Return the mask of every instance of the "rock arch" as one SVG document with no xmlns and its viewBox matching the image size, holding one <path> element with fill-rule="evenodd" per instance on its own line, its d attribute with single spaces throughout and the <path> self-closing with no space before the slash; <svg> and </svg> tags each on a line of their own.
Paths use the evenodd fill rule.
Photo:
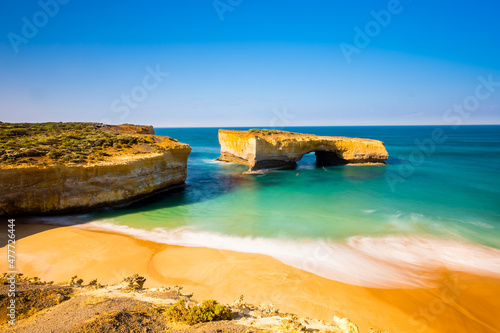
<svg viewBox="0 0 500 333">
<path fill-rule="evenodd" d="M 294 168 L 299 160 L 306 154 L 314 152 L 319 164 L 382 164 L 389 157 L 382 141 L 377 140 L 356 138 L 320 136 L 272 130 L 253 130 L 245 131 L 219 130 L 219 141 L 221 145 L 221 155 L 218 160 L 241 164 L 249 166 L 249 172 L 261 169 L 285 169 Z"/>
</svg>

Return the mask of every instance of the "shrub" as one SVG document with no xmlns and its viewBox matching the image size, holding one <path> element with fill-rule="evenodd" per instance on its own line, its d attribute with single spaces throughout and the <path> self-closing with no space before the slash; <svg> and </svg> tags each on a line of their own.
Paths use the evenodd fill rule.
<svg viewBox="0 0 500 333">
<path fill-rule="evenodd" d="M 44 156 L 46 153 L 42 151 L 38 150 L 34 148 L 31 148 L 17 153 L 16 156 L 17 157 L 31 157 Z"/>
<path fill-rule="evenodd" d="M 15 137 L 24 136 L 28 135 L 28 131 L 22 128 L 13 128 L 5 131 L 5 134 L 10 137 Z"/>
<path fill-rule="evenodd" d="M 58 144 L 59 140 L 58 140 L 55 138 L 49 137 L 51 138 L 41 138 L 38 142 L 43 145 L 51 145 Z"/>
<path fill-rule="evenodd" d="M 104 140 L 103 139 L 99 139 L 95 141 L 93 145 L 96 147 L 100 147 L 104 144 Z"/>
<path fill-rule="evenodd" d="M 214 300 L 207 300 L 198 305 L 187 306 L 185 299 L 181 299 L 174 304 L 167 310 L 166 315 L 171 321 L 180 322 L 190 325 L 192 325 L 205 322 L 221 320 L 232 320 L 232 313 L 229 307 L 220 304 Z"/>
<path fill-rule="evenodd" d="M 123 285 L 126 286 L 126 289 L 135 290 L 141 290 L 146 280 L 146 278 L 137 274 L 135 274 L 125 278 L 122 282 Z"/>
</svg>

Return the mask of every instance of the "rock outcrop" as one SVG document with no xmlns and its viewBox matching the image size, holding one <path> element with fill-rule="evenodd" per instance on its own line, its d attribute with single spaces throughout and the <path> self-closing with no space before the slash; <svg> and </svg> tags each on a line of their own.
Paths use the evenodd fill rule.
<svg viewBox="0 0 500 333">
<path fill-rule="evenodd" d="M 62 160 L 50 160 L 43 156 L 36 158 L 45 159 L 44 164 L 32 158 L 34 164 L 26 164 L 23 159 L 19 164 L 0 162 L 0 215 L 32 215 L 87 211 L 100 207 L 124 205 L 157 193 L 183 187 L 187 174 L 187 159 L 191 151 L 190 146 L 168 137 L 155 136 L 153 127 L 132 125 L 114 126 L 104 125 L 104 131 L 115 133 L 126 133 L 126 139 L 134 143 L 126 146 L 116 145 L 122 148 L 107 148 L 97 147 L 99 152 L 106 151 L 102 159 L 75 163 Z M 122 136 L 116 136 L 121 141 Z"/>
<path fill-rule="evenodd" d="M 372 165 L 383 164 L 388 155 L 383 142 L 377 140 L 356 138 L 323 136 L 312 135 L 273 130 L 260 130 L 256 129 L 247 131 L 224 130 L 219 131 L 219 140 L 221 147 L 221 155 L 218 160 L 241 164 L 249 166 L 249 172 L 261 169 L 281 169 L 294 168 L 303 155 L 315 152 L 318 163 L 322 165 L 341 164 L 349 164 Z"/>
</svg>

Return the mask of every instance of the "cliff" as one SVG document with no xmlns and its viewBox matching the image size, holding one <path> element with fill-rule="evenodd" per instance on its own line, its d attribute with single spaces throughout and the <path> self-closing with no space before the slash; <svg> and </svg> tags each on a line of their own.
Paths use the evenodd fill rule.
<svg viewBox="0 0 500 333">
<path fill-rule="evenodd" d="M 389 156 L 382 142 L 377 140 L 356 138 L 324 136 L 320 136 L 273 130 L 262 130 L 256 129 L 245 131 L 223 130 L 222 128 L 219 132 L 219 140 L 221 147 L 221 155 L 218 160 L 241 164 L 249 166 L 249 171 L 272 168 L 277 169 L 293 168 L 303 155 L 315 152 L 318 163 L 322 165 L 339 164 L 348 164 L 371 165 L 383 164 Z"/>
<path fill-rule="evenodd" d="M 122 205 L 162 191 L 170 190 L 183 185 L 187 175 L 187 161 L 191 148 L 168 137 L 155 136 L 153 128 L 149 126 L 124 125 L 116 126 L 88 123 L 5 124 L 0 123 L 0 152 L 0 215 L 21 215 L 87 211 L 98 207 Z"/>
</svg>

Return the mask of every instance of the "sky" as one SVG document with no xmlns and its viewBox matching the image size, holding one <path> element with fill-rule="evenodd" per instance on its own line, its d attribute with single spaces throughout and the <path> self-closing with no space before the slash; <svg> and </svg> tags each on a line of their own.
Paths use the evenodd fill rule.
<svg viewBox="0 0 500 333">
<path fill-rule="evenodd" d="M 73 0 L 1 1 L 0 22 L 0 122 L 81 121 L 146 124 L 158 127 L 208 127 L 257 126 L 266 127 L 364 125 L 413 125 L 500 124 L 500 2 L 491 0 L 475 2 L 404 0 L 377 1 L 321 0 L 304 1 L 238 0 L 128 1 L 112 2 Z"/>
</svg>

